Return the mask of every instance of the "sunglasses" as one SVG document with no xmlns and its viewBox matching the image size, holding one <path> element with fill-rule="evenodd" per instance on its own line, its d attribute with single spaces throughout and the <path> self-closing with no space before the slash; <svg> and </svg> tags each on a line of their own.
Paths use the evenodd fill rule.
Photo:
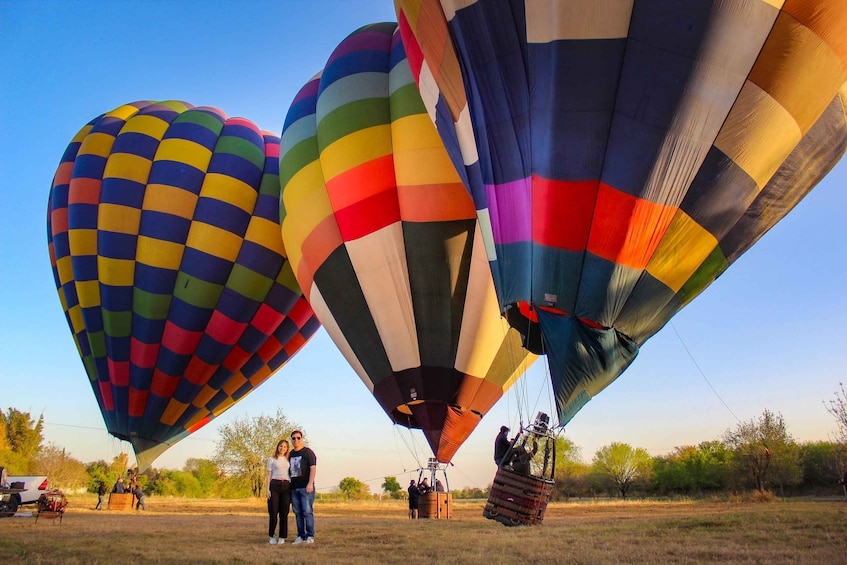
<svg viewBox="0 0 847 565">
<path fill-rule="evenodd" d="M 294 441 L 297 441 L 302 439 L 302 437 L 298 436 L 297 437 L 293 436 L 290 438 Z"/>
</svg>

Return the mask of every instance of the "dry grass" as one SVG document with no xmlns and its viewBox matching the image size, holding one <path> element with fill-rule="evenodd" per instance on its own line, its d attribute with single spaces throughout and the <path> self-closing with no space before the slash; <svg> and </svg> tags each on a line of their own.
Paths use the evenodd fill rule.
<svg viewBox="0 0 847 565">
<path fill-rule="evenodd" d="M 453 520 L 407 520 L 404 502 L 316 503 L 316 544 L 311 546 L 267 545 L 265 505 L 258 500 L 147 499 L 148 512 L 93 511 L 94 497 L 73 497 L 62 522 L 29 518 L 0 519 L 0 563 L 260 563 L 425 563 L 557 563 L 602 564 L 635 563 L 782 563 L 847 564 L 847 504 L 842 500 L 759 503 L 745 502 L 575 502 L 551 505 L 540 527 L 508 528 L 482 517 L 483 501 L 456 501 Z M 292 514 L 289 531 L 296 531 Z"/>
</svg>

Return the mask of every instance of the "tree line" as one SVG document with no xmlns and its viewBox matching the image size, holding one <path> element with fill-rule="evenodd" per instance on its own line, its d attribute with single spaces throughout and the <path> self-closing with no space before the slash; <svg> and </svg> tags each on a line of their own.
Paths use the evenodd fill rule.
<svg viewBox="0 0 847 565">
<path fill-rule="evenodd" d="M 566 500 L 573 497 L 615 496 L 704 496 L 750 492 L 781 496 L 842 494 L 838 480 L 843 477 L 847 463 L 847 392 L 841 384 L 833 399 L 823 403 L 837 423 L 831 441 L 797 442 L 788 431 L 783 415 L 766 410 L 757 418 L 739 423 L 719 438 L 676 448 L 669 454 L 651 457 L 645 449 L 617 442 L 599 448 L 588 463 L 583 461 L 580 448 L 565 436 L 558 437 L 553 500 Z M 139 475 L 138 480 L 147 494 L 193 497 L 243 498 L 261 496 L 267 458 L 280 438 L 287 438 L 294 429 L 302 429 L 278 410 L 275 415 L 240 418 L 221 428 L 212 459 L 188 459 L 181 470 L 151 468 Z M 128 469 L 128 455 L 122 454 L 109 461 L 80 462 L 52 443 L 44 444 L 42 416 L 35 420 L 30 414 L 10 407 L 7 412 L 0 411 L 0 466 L 6 467 L 11 475 L 46 474 L 55 488 L 96 492 L 101 481 L 110 486 Z M 395 477 L 389 475 L 381 486 L 382 493 L 371 493 L 369 485 L 353 477 L 344 477 L 332 493 L 320 493 L 321 497 L 353 500 L 377 497 L 404 498 L 407 494 Z M 454 498 L 487 498 L 489 487 L 452 490 Z"/>
</svg>

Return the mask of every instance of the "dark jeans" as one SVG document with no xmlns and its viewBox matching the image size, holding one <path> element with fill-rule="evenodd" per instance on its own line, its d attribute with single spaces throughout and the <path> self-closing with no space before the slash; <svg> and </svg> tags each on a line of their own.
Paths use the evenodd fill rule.
<svg viewBox="0 0 847 565">
<path fill-rule="evenodd" d="M 291 490 L 292 506 L 295 514 L 298 537 L 305 539 L 309 537 L 314 537 L 314 524 L 313 505 L 315 498 L 315 492 L 307 493 L 305 487 Z"/>
<path fill-rule="evenodd" d="M 269 537 L 274 537 L 278 521 L 279 523 L 279 538 L 284 539 L 288 538 L 288 517 L 291 500 L 290 495 L 291 491 L 286 488 L 283 490 L 283 481 L 272 480 L 270 487 L 270 497 L 267 502 L 268 506 L 269 520 Z"/>
</svg>

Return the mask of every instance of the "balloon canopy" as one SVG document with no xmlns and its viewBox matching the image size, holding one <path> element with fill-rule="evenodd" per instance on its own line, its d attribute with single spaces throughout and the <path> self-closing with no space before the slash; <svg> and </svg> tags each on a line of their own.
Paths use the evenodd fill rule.
<svg viewBox="0 0 847 565">
<path fill-rule="evenodd" d="M 326 330 L 394 423 L 422 429 L 438 461 L 448 462 L 493 404 L 535 358 L 521 347 L 520 336 L 502 320 L 472 202 L 424 108 L 409 68 L 395 23 L 370 25 L 352 34 L 337 47 L 321 74 L 305 85 L 290 107 L 281 137 L 282 233 L 297 279 Z"/>
<path fill-rule="evenodd" d="M 547 354 L 561 425 L 567 422 L 590 398 L 616 379 L 635 357 L 640 346 L 781 219 L 815 186 L 843 155 L 847 133 L 844 102 L 847 67 L 847 4 L 841 0 L 745 0 L 673 2 L 593 0 L 559 2 L 470 0 L 448 8 L 436 0 L 395 0 L 403 40 L 426 107 L 474 200 L 486 242 L 500 306 L 512 325 L 522 331 L 527 348 Z"/>
<path fill-rule="evenodd" d="M 248 120 L 226 117 L 220 110 L 169 101 L 129 103 L 94 119 L 77 134 L 68 147 L 55 175 L 48 205 L 49 250 L 59 297 L 109 433 L 133 444 L 141 470 L 166 449 L 210 421 L 261 384 L 306 343 L 319 325 L 299 288 L 288 263 L 279 231 L 278 137 L 260 131 Z"/>
</svg>

